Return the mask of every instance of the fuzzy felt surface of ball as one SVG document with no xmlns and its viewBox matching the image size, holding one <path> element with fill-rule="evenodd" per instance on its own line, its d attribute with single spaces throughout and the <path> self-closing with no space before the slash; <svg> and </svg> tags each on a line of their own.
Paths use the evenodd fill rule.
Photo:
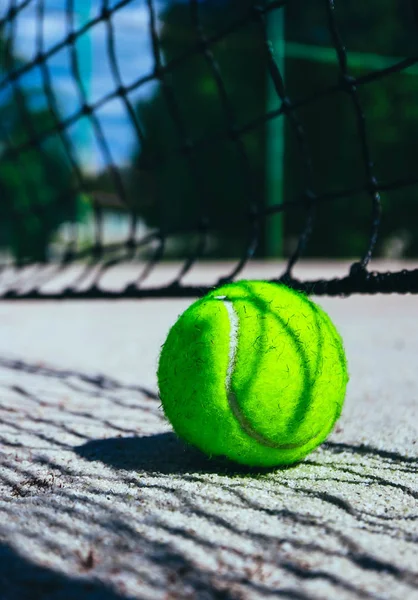
<svg viewBox="0 0 418 600">
<path fill-rule="evenodd" d="M 163 410 L 178 436 L 210 456 L 223 456 L 244 465 L 269 467 L 299 462 L 325 440 L 341 413 L 348 380 L 347 362 L 342 339 L 326 312 L 306 296 L 280 284 L 257 281 L 241 281 L 224 285 L 192 304 L 179 318 L 170 330 L 160 355 L 157 375 Z"/>
</svg>

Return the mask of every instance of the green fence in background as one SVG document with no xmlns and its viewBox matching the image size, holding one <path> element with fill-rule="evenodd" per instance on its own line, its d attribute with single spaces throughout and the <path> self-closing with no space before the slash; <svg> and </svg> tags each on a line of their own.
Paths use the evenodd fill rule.
<svg viewBox="0 0 418 600">
<path fill-rule="evenodd" d="M 334 48 L 299 43 L 286 41 L 285 22 L 285 15 L 283 9 L 271 11 L 269 17 L 268 28 L 271 47 L 282 76 L 285 80 L 287 59 L 296 59 L 329 65 L 337 65 L 337 56 Z M 273 206 L 281 203 L 284 199 L 285 157 L 286 152 L 284 118 L 280 116 L 271 118 L 267 130 L 266 170 L 267 186 L 267 206 Z M 373 53 L 352 52 L 348 51 L 348 69 L 367 72 L 384 71 L 406 60 L 399 57 L 384 56 Z M 282 213 L 277 213 L 266 220 L 266 258 L 283 257 L 284 253 L 284 223 Z M 280 108 L 280 102 L 270 76 L 268 77 L 267 112 L 272 113 Z M 418 75 L 418 65 L 412 64 L 403 69 L 402 73 L 412 76 Z"/>
</svg>

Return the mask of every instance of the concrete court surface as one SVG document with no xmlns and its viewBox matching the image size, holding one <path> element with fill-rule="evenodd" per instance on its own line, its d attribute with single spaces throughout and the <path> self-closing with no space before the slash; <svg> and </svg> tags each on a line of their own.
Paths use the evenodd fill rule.
<svg viewBox="0 0 418 600">
<path fill-rule="evenodd" d="M 251 470 L 208 459 L 177 440 L 163 416 L 156 393 L 156 367 L 159 349 L 170 326 L 192 300 L 171 300 L 0 304 L 0 600 L 166 599 L 254 599 L 268 598 L 349 600 L 354 599 L 418 600 L 418 297 L 408 295 L 345 298 L 314 298 L 329 312 L 345 340 L 351 378 L 343 415 L 329 441 L 298 465 L 285 469 Z M 346 273 L 347 263 L 304 263 L 294 274 L 308 279 Z M 215 282 L 231 265 L 207 265 L 188 276 L 188 281 Z M 277 264 L 251 264 L 242 277 L 269 278 L 282 272 Z M 155 280 L 174 277 L 178 265 L 160 267 Z M 394 263 L 382 267 L 396 271 L 406 265 Z M 119 282 L 124 273 L 113 275 L 115 287 Z"/>
</svg>

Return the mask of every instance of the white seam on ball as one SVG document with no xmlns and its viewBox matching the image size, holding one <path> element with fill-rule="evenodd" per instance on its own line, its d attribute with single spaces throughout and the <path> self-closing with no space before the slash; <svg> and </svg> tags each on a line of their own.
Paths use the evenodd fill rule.
<svg viewBox="0 0 418 600">
<path fill-rule="evenodd" d="M 219 296 L 214 299 L 222 301 L 228 313 L 230 324 L 230 334 L 229 357 L 226 378 L 226 389 L 228 402 L 231 410 L 243 430 L 252 438 L 262 445 L 274 448 L 280 447 L 257 432 L 253 428 L 244 415 L 241 410 L 235 394 L 231 389 L 231 383 L 233 371 L 235 365 L 238 345 L 239 318 L 234 308 L 233 302 L 225 296 Z"/>
<path fill-rule="evenodd" d="M 233 370 L 235 365 L 238 342 L 238 335 L 239 319 L 232 302 L 224 296 L 220 296 L 215 298 L 222 301 L 228 313 L 230 324 L 230 333 L 229 356 L 226 378 L 226 386 L 227 392 L 229 395 Z"/>
<path fill-rule="evenodd" d="M 232 301 L 225 296 L 218 296 L 214 298 L 221 301 L 228 313 L 230 324 L 230 334 L 229 357 L 225 382 L 228 402 L 231 411 L 246 434 L 260 444 L 275 449 L 287 450 L 297 448 L 305 444 L 285 444 L 283 445 L 275 443 L 262 435 L 255 430 L 242 412 L 235 394 L 231 389 L 231 385 L 233 370 L 235 365 L 238 346 L 239 328 L 239 318 Z"/>
</svg>

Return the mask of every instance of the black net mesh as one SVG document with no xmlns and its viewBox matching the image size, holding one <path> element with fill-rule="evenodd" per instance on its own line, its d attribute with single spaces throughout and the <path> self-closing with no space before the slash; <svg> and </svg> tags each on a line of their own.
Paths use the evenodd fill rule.
<svg viewBox="0 0 418 600">
<path fill-rule="evenodd" d="M 237 278 L 250 260 L 278 254 L 287 262 L 277 279 L 308 293 L 338 295 L 418 291 L 418 269 L 380 273 L 368 270 L 372 256 L 416 256 L 418 252 L 418 219 L 416 151 L 418 128 L 418 10 L 414 0 L 395 3 L 318 0 L 307 5 L 304 1 L 197 0 L 158 2 L 151 0 L 91 1 L 89 17 L 81 21 L 77 1 L 49 2 L 45 0 L 3 1 L 0 25 L 0 171 L 1 211 L 0 240 L 4 253 L 0 294 L 5 298 L 68 298 L 198 296 L 219 283 Z M 302 256 L 349 258 L 353 263 L 345 278 L 302 282 L 293 276 L 293 268 Z M 206 257 L 235 259 L 234 267 L 207 286 L 186 285 L 183 281 L 194 266 Z M 101 284 L 105 271 L 124 262 L 138 269 L 135 277 L 114 292 Z M 148 286 L 149 275 L 166 259 L 182 259 L 175 279 Z M 45 283 L 77 264 L 78 274 L 57 291 L 45 291 Z M 112 113 L 122 114 L 129 125 L 129 136 L 112 129 Z M 85 67 L 94 70 L 94 61 L 101 64 L 101 80 L 93 89 Z M 283 18 L 286 43 L 278 49 L 275 29 Z M 128 76 L 125 66 L 135 56 L 139 73 Z M 129 23 L 132 41 L 121 50 L 125 24 Z M 108 215 L 121 224 L 115 236 L 109 229 Z M 72 111 L 63 98 L 71 86 Z M 94 55 L 94 44 L 100 42 L 104 52 Z M 32 52 L 24 50 L 28 39 L 33 39 Z M 27 31 L 29 21 L 35 29 L 31 38 Z M 58 75 L 65 62 L 67 78 Z M 278 136 L 283 137 L 283 148 L 277 148 Z M 277 154 L 268 149 L 273 140 Z"/>
</svg>

